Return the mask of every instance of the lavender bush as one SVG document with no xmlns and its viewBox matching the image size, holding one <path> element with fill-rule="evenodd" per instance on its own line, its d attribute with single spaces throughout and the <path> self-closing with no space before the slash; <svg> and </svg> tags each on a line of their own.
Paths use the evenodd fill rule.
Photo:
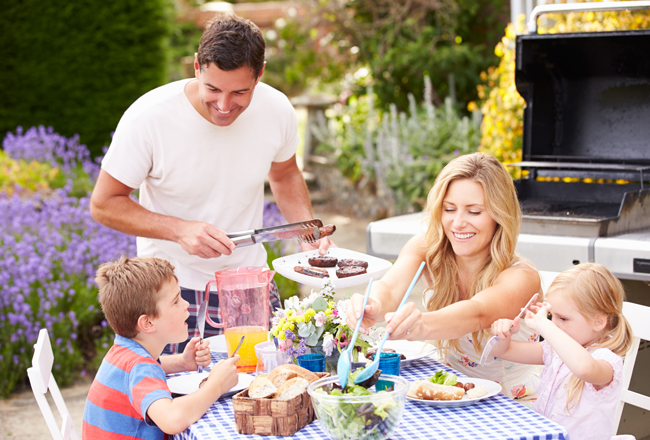
<svg viewBox="0 0 650 440">
<path fill-rule="evenodd" d="M 40 328 L 47 328 L 54 347 L 55 358 L 54 373 L 59 384 L 64 385 L 74 379 L 95 354 L 100 359 L 112 337 L 99 306 L 94 278 L 98 265 L 105 261 L 118 258 L 122 255 L 135 255 L 135 238 L 110 229 L 95 222 L 90 215 L 88 193 L 79 198 L 71 195 L 75 180 L 94 184 L 99 167 L 90 158 L 83 145 L 79 145 L 76 138 L 66 139 L 49 129 L 31 128 L 24 133 L 19 127 L 16 135 L 9 134 L 3 142 L 3 147 L 12 157 L 38 161 L 61 167 L 66 183 L 47 196 L 36 193 L 28 199 L 0 194 L 0 395 L 7 397 L 18 384 L 26 380 L 26 368 L 30 367 L 34 344 Z"/>
</svg>

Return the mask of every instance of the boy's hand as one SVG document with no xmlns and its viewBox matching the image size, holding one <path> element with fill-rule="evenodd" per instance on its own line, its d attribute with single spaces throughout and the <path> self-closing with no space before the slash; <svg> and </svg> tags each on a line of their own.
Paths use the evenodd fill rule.
<svg viewBox="0 0 650 440">
<path fill-rule="evenodd" d="M 551 310 L 551 306 L 548 302 L 544 302 L 530 307 L 535 313 L 531 312 L 530 310 L 526 312 L 525 320 L 526 324 L 530 329 L 534 330 L 539 333 L 540 331 L 540 327 L 544 322 L 548 322 L 548 315 Z"/>
<path fill-rule="evenodd" d="M 241 358 L 238 354 L 233 357 L 220 360 L 212 369 L 208 378 L 208 382 L 214 381 L 218 382 L 221 387 L 220 396 L 238 384 L 238 376 L 236 364 Z"/>
<path fill-rule="evenodd" d="M 491 328 L 491 332 L 493 336 L 498 336 L 500 340 L 504 340 L 519 332 L 520 327 L 519 322 L 518 316 L 515 320 L 503 319 L 498 320 L 493 323 Z"/>
<path fill-rule="evenodd" d="M 193 337 L 187 344 L 183 352 L 183 361 L 187 371 L 197 370 L 198 366 L 206 367 L 210 365 L 211 361 L 209 346 L 210 340 L 205 339 L 199 343 L 200 339 L 199 337 Z"/>
</svg>

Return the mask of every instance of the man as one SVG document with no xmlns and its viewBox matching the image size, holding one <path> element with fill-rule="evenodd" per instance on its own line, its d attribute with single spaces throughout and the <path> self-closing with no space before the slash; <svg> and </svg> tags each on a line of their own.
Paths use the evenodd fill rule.
<svg viewBox="0 0 650 440">
<path fill-rule="evenodd" d="M 196 314 L 203 290 L 216 271 L 239 266 L 265 266 L 266 253 L 262 245 L 237 248 L 225 233 L 262 227 L 264 180 L 266 175 L 277 204 L 289 223 L 313 218 L 306 184 L 296 163 L 295 154 L 298 142 L 296 114 L 286 96 L 260 81 L 264 68 L 265 43 L 259 28 L 251 22 L 238 17 L 221 15 L 208 24 L 201 40 L 194 64 L 196 78 L 173 82 L 145 94 L 126 111 L 118 125 L 91 198 L 91 213 L 98 222 L 137 237 L 138 255 L 159 257 L 169 261 L 175 266 L 184 299 L 190 302 L 189 337 L 196 335 Z M 319 248 L 322 255 L 330 245 L 329 238 L 312 245 L 301 243 L 302 251 Z M 271 309 L 279 306 L 277 288 L 273 282 L 271 297 Z M 218 296 L 212 294 L 208 313 L 218 312 Z M 165 353 L 181 353 L 185 344 L 166 347 Z M 139 188 L 139 204 L 129 197 L 135 188 Z M 207 326 L 206 337 L 222 332 Z"/>
</svg>

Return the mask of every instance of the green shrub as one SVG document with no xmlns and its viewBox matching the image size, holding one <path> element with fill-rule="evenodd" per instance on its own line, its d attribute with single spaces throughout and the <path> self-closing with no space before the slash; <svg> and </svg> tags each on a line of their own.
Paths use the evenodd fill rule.
<svg viewBox="0 0 650 440">
<path fill-rule="evenodd" d="M 359 99 L 352 99 L 343 114 L 332 120 L 329 127 L 323 124 L 314 131 L 321 144 L 319 149 L 331 152 L 335 156 L 339 167 L 344 175 L 363 185 L 372 181 L 376 186 L 379 197 L 385 195 L 394 199 L 396 213 L 412 212 L 421 209 L 437 175 L 450 160 L 459 155 L 476 151 L 480 140 L 480 122 L 478 112 L 473 113 L 472 119 L 459 116 L 449 97 L 443 106 L 435 109 L 430 100 L 431 87 L 429 79 L 425 77 L 425 98 L 422 105 L 416 104 L 413 94 L 409 94 L 409 113 L 398 112 L 396 105 L 390 104 L 390 112 L 378 113 L 374 107 L 375 96 L 372 90 Z"/>
<path fill-rule="evenodd" d="M 0 45 L 4 48 L 0 62 L 0 135 L 19 126 L 54 126 L 60 134 L 69 137 L 78 132 L 81 142 L 89 146 L 93 156 L 100 155 L 120 117 L 132 102 L 144 93 L 166 82 L 167 42 L 170 18 L 170 0 L 118 0 L 110 1 L 96 0 L 74 1 L 3 0 L 0 4 Z"/>
</svg>

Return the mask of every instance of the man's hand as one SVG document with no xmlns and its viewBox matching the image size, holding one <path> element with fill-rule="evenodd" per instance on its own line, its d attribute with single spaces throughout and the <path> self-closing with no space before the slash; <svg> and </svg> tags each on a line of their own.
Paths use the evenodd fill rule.
<svg viewBox="0 0 650 440">
<path fill-rule="evenodd" d="M 330 247 L 339 247 L 335 243 L 330 240 L 329 237 L 324 237 L 319 240 L 313 243 L 299 242 L 302 252 L 312 251 L 318 249 L 319 251 L 319 255 L 325 255 L 327 251 Z"/>
<path fill-rule="evenodd" d="M 179 236 L 177 241 L 185 251 L 192 255 L 196 255 L 202 258 L 216 258 L 222 255 L 229 255 L 236 249 L 236 245 L 226 236 L 226 231 L 222 229 L 204 222 L 192 221 L 185 221 L 179 232 Z"/>
<path fill-rule="evenodd" d="M 196 370 L 199 366 L 206 367 L 210 365 L 211 361 L 211 357 L 209 347 L 210 341 L 206 339 L 200 342 L 200 337 L 193 337 L 187 344 L 182 354 L 183 362 L 186 367 L 186 371 L 191 371 Z"/>
</svg>

